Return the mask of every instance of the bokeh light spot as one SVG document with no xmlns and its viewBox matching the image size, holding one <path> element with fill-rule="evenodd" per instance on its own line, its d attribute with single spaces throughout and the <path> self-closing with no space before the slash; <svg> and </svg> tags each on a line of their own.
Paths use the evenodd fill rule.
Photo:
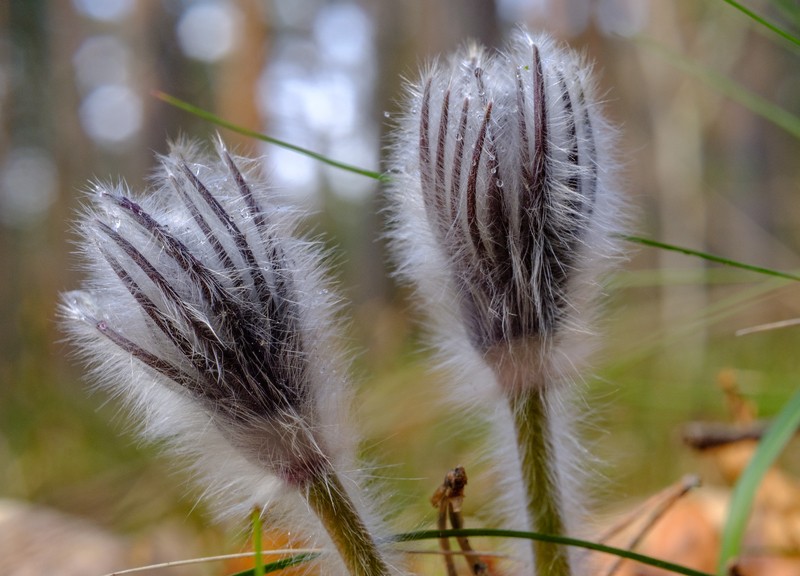
<svg viewBox="0 0 800 576">
<path fill-rule="evenodd" d="M 113 144 L 122 143 L 137 134 L 141 127 L 143 111 L 140 97 L 129 88 L 121 85 L 103 85 L 91 91 L 84 100 L 80 108 L 80 115 L 81 123 L 87 135 L 98 143 Z"/>
<path fill-rule="evenodd" d="M 41 220 L 55 199 L 57 193 L 58 175 L 56 166 L 50 154 L 43 149 L 32 147 L 12 149 L 6 158 L 0 174 L 0 220 L 3 224 L 11 226 L 23 226 L 33 224 Z"/>
<path fill-rule="evenodd" d="M 224 58 L 233 51 L 239 31 L 241 19 L 238 10 L 229 2 L 210 1 L 198 3 L 188 7 L 179 20 L 176 32 L 181 49 L 187 57 L 206 62 L 215 62 Z"/>
<path fill-rule="evenodd" d="M 73 4 L 79 12 L 95 20 L 113 22 L 122 20 L 130 14 L 135 5 L 134 0 L 73 0 Z"/>
<path fill-rule="evenodd" d="M 322 57 L 330 61 L 346 65 L 357 65 L 369 57 L 371 50 L 371 36 L 372 26 L 370 21 L 363 9 L 355 4 L 335 4 L 327 6 L 320 12 L 314 23 L 314 36 Z"/>
<path fill-rule="evenodd" d="M 639 34 L 647 24 L 650 11 L 649 0 L 599 0 L 596 9 L 596 20 L 599 29 L 606 35 L 617 35 L 625 37 L 629 37 Z"/>
<path fill-rule="evenodd" d="M 73 56 L 73 63 L 80 86 L 86 90 L 91 89 L 103 84 L 125 84 L 129 79 L 130 57 L 130 51 L 119 39 L 113 36 L 96 36 L 85 39 Z"/>
</svg>

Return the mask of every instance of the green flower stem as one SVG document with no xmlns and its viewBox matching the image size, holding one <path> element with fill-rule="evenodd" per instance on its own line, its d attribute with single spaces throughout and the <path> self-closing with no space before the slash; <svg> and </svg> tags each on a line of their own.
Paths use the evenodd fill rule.
<svg viewBox="0 0 800 576">
<path fill-rule="evenodd" d="M 525 387 L 515 386 L 509 396 L 510 405 L 513 415 L 527 500 L 526 505 L 533 532 L 561 536 L 566 532 L 562 515 L 562 501 L 555 464 L 555 450 L 551 433 L 545 388 L 529 385 Z M 536 575 L 541 576 L 570 576 L 571 572 L 567 549 L 562 546 L 535 540 L 532 545 L 535 557 Z"/>
<path fill-rule="evenodd" d="M 375 542 L 337 476 L 331 472 L 325 475 L 321 475 L 308 486 L 306 495 L 309 505 L 319 518 L 327 531 L 352 576 L 383 576 L 389 574 L 389 570 Z"/>
</svg>

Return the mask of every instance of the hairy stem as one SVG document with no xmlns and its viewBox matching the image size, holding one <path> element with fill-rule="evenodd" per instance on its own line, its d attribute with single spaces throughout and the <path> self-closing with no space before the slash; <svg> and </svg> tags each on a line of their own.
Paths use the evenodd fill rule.
<svg viewBox="0 0 800 576">
<path fill-rule="evenodd" d="M 307 501 L 312 509 L 320 519 L 352 576 L 383 576 L 389 574 L 389 570 L 375 542 L 337 476 L 332 472 L 315 478 L 307 488 Z"/>
<path fill-rule="evenodd" d="M 526 506 L 533 531 L 551 535 L 565 535 L 565 528 L 562 513 L 562 499 L 555 459 L 556 455 L 550 426 L 549 409 L 546 396 L 547 388 L 538 386 L 515 388 L 508 396 L 513 415 L 527 501 Z M 533 546 L 537 576 L 571 576 L 571 571 L 566 547 L 544 542 L 534 541 Z"/>
</svg>

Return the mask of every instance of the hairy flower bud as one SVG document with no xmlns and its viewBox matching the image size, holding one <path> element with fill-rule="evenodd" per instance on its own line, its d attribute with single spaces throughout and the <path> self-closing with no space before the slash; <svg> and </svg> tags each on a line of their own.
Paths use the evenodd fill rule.
<svg viewBox="0 0 800 576">
<path fill-rule="evenodd" d="M 494 417 L 501 438 L 507 439 L 510 420 L 518 453 L 505 455 L 499 440 L 492 448 L 494 455 L 509 456 L 502 469 L 520 464 L 524 494 L 513 485 L 503 492 L 519 498 L 507 507 L 518 513 L 524 496 L 528 515 L 525 529 L 552 534 L 569 533 L 575 526 L 581 507 L 575 490 L 574 447 L 569 383 L 584 355 L 582 343 L 595 309 L 597 275 L 617 253 L 618 204 L 612 157 L 613 133 L 601 115 L 587 64 L 578 56 L 544 36 L 532 37 L 518 30 L 504 52 L 494 53 L 470 44 L 443 62 L 434 63 L 411 88 L 406 111 L 395 133 L 390 193 L 394 211 L 393 241 L 402 274 L 415 283 L 424 300 L 424 309 L 439 319 L 439 342 L 445 361 L 463 371 L 459 384 L 484 376 L 504 394 L 510 418 Z M 537 542 L 532 549 L 537 574 L 572 575 L 573 563 L 567 549 Z M 447 398 L 468 396 L 472 386 L 463 385 Z"/>
<path fill-rule="evenodd" d="M 122 187 L 96 186 L 77 228 L 89 278 L 84 290 L 63 294 L 61 311 L 68 332 L 93 369 L 98 383 L 126 400 L 142 420 L 146 437 L 167 440 L 179 452 L 192 456 L 196 470 L 224 503 L 265 506 L 278 486 L 299 494 L 321 522 L 351 575 L 378 576 L 389 571 L 355 503 L 352 482 L 342 483 L 341 473 L 352 474 L 354 443 L 347 431 L 348 388 L 332 329 L 335 304 L 320 270 L 322 256 L 317 246 L 296 237 L 296 217 L 255 174 L 254 163 L 241 158 L 234 159 L 220 143 L 216 158 L 205 158 L 190 145 L 177 145 L 168 156 L 161 158 L 154 188 L 145 194 L 132 194 Z"/>
<path fill-rule="evenodd" d="M 255 189 L 226 150 L 220 148 L 218 161 L 200 163 L 191 150 L 176 151 L 161 159 L 162 172 L 157 179 L 158 189 L 148 194 L 132 196 L 122 189 L 97 185 L 89 208 L 78 225 L 91 279 L 87 290 L 65 294 L 62 307 L 71 333 L 79 337 L 89 359 L 102 350 L 95 363 L 102 371 L 136 359 L 138 371 L 113 372 L 113 378 L 101 377 L 102 383 L 139 397 L 146 388 L 162 388 L 189 400 L 211 417 L 220 432 L 252 462 L 268 469 L 285 482 L 302 485 L 329 465 L 329 441 L 321 427 L 322 391 L 341 385 L 328 363 L 330 343 L 324 341 L 319 313 L 326 317 L 331 306 L 319 276 L 317 250 L 293 236 L 294 218 L 284 209 L 274 209 L 261 184 Z"/>
<path fill-rule="evenodd" d="M 505 53 L 494 54 L 474 45 L 461 50 L 443 63 L 434 64 L 411 89 L 409 109 L 397 133 L 393 162 L 393 194 L 398 198 L 396 240 L 406 274 L 421 285 L 423 294 L 442 300 L 442 269 L 447 271 L 471 344 L 483 355 L 498 346 L 533 338 L 547 344 L 556 342 L 566 331 L 580 329 L 594 278 L 591 272 L 612 253 L 615 205 L 609 166 L 610 131 L 600 113 L 588 69 L 579 57 L 545 37 L 533 39 L 521 32 L 516 34 Z"/>
</svg>

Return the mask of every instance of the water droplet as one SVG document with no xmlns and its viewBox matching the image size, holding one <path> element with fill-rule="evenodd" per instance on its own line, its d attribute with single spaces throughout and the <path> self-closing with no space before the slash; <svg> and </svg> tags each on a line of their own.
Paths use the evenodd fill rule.
<svg viewBox="0 0 800 576">
<path fill-rule="evenodd" d="M 463 141 L 464 138 L 462 134 L 460 133 L 459 132 L 456 136 L 456 141 Z"/>
<path fill-rule="evenodd" d="M 497 167 L 494 167 L 490 170 L 491 174 L 496 174 L 497 172 Z"/>
<path fill-rule="evenodd" d="M 384 111 L 383 114 L 384 117 L 388 119 L 389 118 L 391 118 L 391 116 L 390 112 L 386 111 Z"/>
<path fill-rule="evenodd" d="M 499 178 L 495 180 L 496 185 L 498 188 L 502 188 L 504 185 L 504 184 L 503 180 L 499 179 Z"/>
</svg>

